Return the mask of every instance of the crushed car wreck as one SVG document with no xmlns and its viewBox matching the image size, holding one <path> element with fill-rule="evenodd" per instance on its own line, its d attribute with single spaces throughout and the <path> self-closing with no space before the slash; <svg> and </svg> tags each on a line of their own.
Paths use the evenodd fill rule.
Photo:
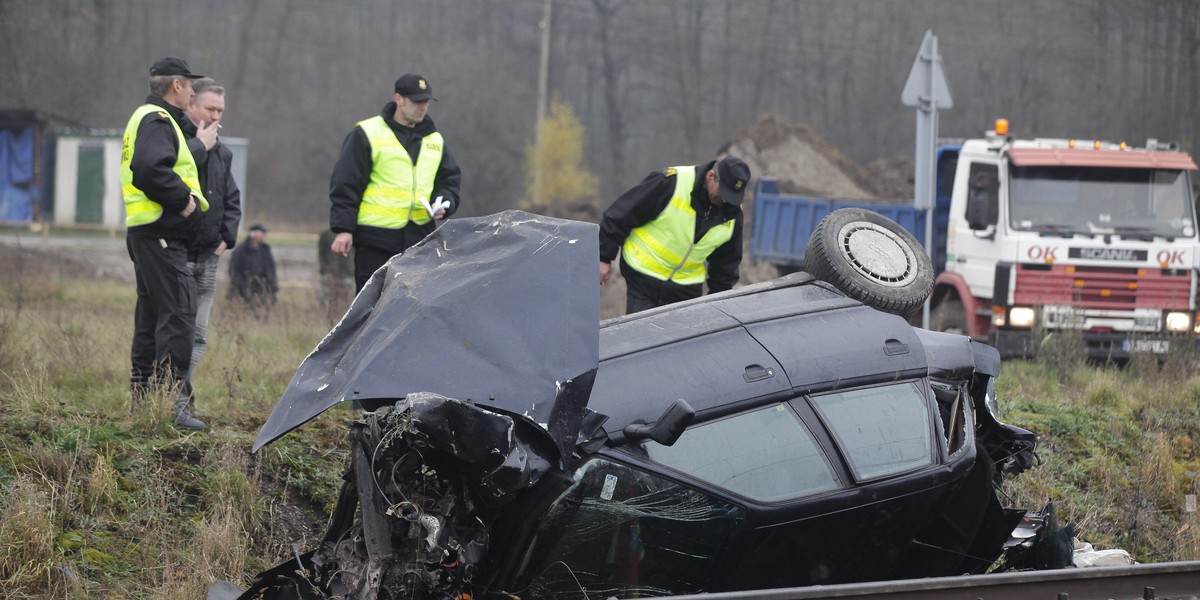
<svg viewBox="0 0 1200 600">
<path fill-rule="evenodd" d="M 316 548 L 259 575 L 241 598 L 473 598 L 571 599 L 673 595 L 975 573 L 990 568 L 1025 513 L 1001 506 L 995 489 L 1005 477 L 1031 466 L 1034 435 L 998 421 L 993 383 L 1001 365 L 996 350 L 961 336 L 914 328 L 899 315 L 914 309 L 929 291 L 928 261 L 910 235 L 882 217 L 843 213 L 813 236 L 822 265 L 783 278 L 599 323 L 596 225 L 513 212 L 451 222 L 377 272 L 344 318 L 304 362 L 256 439 L 255 451 L 343 400 L 355 401 L 364 409 L 350 425 L 350 462 L 328 530 Z"/>
</svg>

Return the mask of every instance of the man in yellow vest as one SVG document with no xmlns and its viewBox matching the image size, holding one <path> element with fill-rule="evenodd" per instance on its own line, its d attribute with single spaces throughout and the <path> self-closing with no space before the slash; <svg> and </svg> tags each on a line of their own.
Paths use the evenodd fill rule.
<svg viewBox="0 0 1200 600">
<path fill-rule="evenodd" d="M 155 63 L 150 70 L 150 95 L 128 120 L 123 137 L 120 174 L 126 214 L 127 250 L 135 266 L 137 297 L 131 355 L 131 376 L 132 408 L 137 409 L 140 399 L 152 387 L 166 386 L 175 395 L 171 421 L 180 429 L 197 430 L 206 426 L 185 411 L 192 391 L 186 377 L 191 361 L 196 310 L 195 284 L 186 264 L 191 232 L 209 206 L 199 183 L 197 165 L 180 125 L 193 95 L 192 80 L 203 76 L 191 73 L 186 61 L 171 56 Z"/>
<path fill-rule="evenodd" d="M 402 252 L 434 231 L 438 221 L 451 215 L 458 209 L 461 172 L 428 114 L 429 102 L 434 100 L 429 82 L 418 74 L 405 74 L 395 82 L 393 101 L 384 106 L 380 115 L 360 121 L 346 137 L 331 177 L 330 192 L 331 205 L 330 228 L 336 234 L 330 248 L 336 255 L 347 256 L 353 247 L 356 292 L 360 291 L 373 273 L 393 256 Z"/>
<path fill-rule="evenodd" d="M 740 208 L 751 174 L 746 162 L 734 157 L 695 166 L 672 167 L 651 174 L 636 186 L 623 194 L 604 212 L 600 227 L 600 284 L 604 284 L 611 275 L 611 263 L 621 251 L 621 272 L 627 284 L 627 314 L 701 296 L 706 283 L 710 293 L 725 291 L 737 283 L 742 252 L 743 215 Z"/>
</svg>

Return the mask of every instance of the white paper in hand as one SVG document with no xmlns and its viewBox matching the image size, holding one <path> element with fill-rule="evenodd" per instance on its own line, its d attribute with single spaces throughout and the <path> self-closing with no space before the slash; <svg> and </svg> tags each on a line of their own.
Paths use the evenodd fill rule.
<svg viewBox="0 0 1200 600">
<path fill-rule="evenodd" d="M 424 197 L 419 198 L 419 201 L 422 206 L 427 212 L 430 218 L 434 218 L 438 212 L 450 206 L 450 201 L 444 200 L 442 196 L 438 196 L 431 205 L 428 199 Z"/>
</svg>

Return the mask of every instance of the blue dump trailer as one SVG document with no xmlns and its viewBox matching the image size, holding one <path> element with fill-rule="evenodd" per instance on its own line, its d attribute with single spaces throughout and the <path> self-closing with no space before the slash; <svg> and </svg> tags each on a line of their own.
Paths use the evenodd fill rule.
<svg viewBox="0 0 1200 600">
<path fill-rule="evenodd" d="M 755 188 L 754 211 L 749 251 L 751 259 L 771 263 L 787 273 L 804 267 L 804 246 L 820 221 L 832 211 L 844 208 L 860 208 L 875 211 L 895 221 L 924 243 L 926 212 L 914 208 L 911 203 L 885 203 L 878 201 L 824 198 L 782 194 L 777 181 L 772 178 L 761 178 Z M 937 177 L 937 206 L 934 212 L 934 251 L 931 257 L 936 273 L 941 273 L 944 269 L 950 197 L 958 153 L 961 145 L 943 145 L 938 148 Z"/>
</svg>

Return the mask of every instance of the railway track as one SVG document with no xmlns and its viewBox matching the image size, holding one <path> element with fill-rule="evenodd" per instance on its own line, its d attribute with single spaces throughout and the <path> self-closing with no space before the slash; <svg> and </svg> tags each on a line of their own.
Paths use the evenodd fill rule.
<svg viewBox="0 0 1200 600">
<path fill-rule="evenodd" d="M 1079 569 L 1067 569 L 925 579 L 707 594 L 675 597 L 671 600 L 800 600 L 834 598 L 854 598 L 858 600 L 1092 600 L 1200 600 L 1200 561 L 1179 562 Z"/>
</svg>

